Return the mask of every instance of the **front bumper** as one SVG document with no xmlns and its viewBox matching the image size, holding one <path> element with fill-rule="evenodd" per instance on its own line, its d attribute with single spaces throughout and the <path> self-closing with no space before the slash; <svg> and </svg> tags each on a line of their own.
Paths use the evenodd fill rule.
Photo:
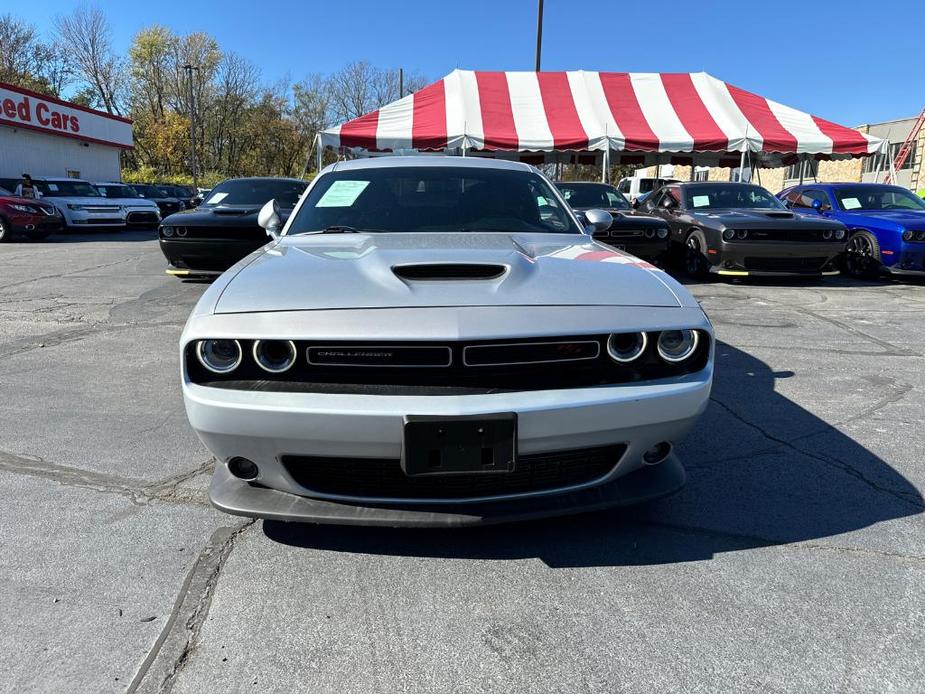
<svg viewBox="0 0 925 694">
<path fill-rule="evenodd" d="M 898 252 L 890 258 L 885 253 L 882 253 L 884 261 L 890 260 L 891 264 L 887 265 L 885 261 L 883 266 L 886 271 L 892 274 L 897 275 L 920 276 L 925 275 L 925 244 L 919 243 L 904 243 Z"/>
<path fill-rule="evenodd" d="M 718 245 L 708 248 L 708 258 L 711 264 L 710 271 L 716 274 L 734 276 L 818 276 L 826 274 L 838 274 L 837 259 L 845 251 L 845 243 L 836 241 L 822 242 L 758 242 L 754 241 L 728 242 L 724 240 Z"/>
<path fill-rule="evenodd" d="M 12 234 L 30 237 L 46 236 L 51 233 L 57 232 L 62 229 L 62 218 L 59 216 L 37 215 L 23 214 L 25 215 L 11 215 L 7 217 L 10 224 L 10 230 Z"/>
<path fill-rule="evenodd" d="M 683 472 L 650 473 L 641 460 L 644 452 L 661 441 L 680 442 L 707 406 L 712 378 L 711 367 L 673 381 L 576 389 L 453 396 L 385 396 L 237 391 L 183 383 L 185 407 L 192 427 L 219 462 L 210 495 L 217 508 L 241 515 L 322 522 L 454 525 L 520 519 L 634 502 L 671 492 L 683 483 Z M 280 460 L 285 456 L 321 456 L 333 458 L 401 458 L 404 415 L 454 416 L 517 412 L 519 455 L 620 444 L 626 447 L 607 474 L 589 482 L 563 488 L 475 498 L 417 499 L 358 497 L 319 493 L 298 484 Z M 231 477 L 225 463 L 238 455 L 256 463 L 261 470 L 255 486 Z M 637 482 L 611 485 L 642 470 Z M 673 458 L 652 468 L 681 467 Z"/>
<path fill-rule="evenodd" d="M 411 507 L 385 504 L 352 504 L 300 496 L 248 483 L 234 477 L 224 465 L 217 465 L 209 490 L 209 497 L 215 507 L 229 514 L 275 520 L 308 522 L 328 524 L 398 527 L 458 527 L 522 521 L 575 513 L 597 511 L 619 506 L 640 503 L 672 494 L 681 488 L 685 481 L 685 470 L 673 454 L 659 465 L 644 467 L 607 483 L 581 490 L 538 498 L 487 502 L 462 506 L 458 504 L 435 504 Z"/>
<path fill-rule="evenodd" d="M 594 238 L 598 241 L 619 250 L 624 251 L 639 258 L 649 260 L 660 260 L 666 256 L 669 250 L 669 239 L 650 239 L 622 238 L 617 235 L 613 235 L 605 238 Z"/>
<path fill-rule="evenodd" d="M 220 274 L 249 254 L 266 244 L 266 240 L 216 239 L 165 238 L 161 236 L 159 240 L 160 247 L 172 270 L 181 271 L 188 271 L 187 274 Z"/>
</svg>

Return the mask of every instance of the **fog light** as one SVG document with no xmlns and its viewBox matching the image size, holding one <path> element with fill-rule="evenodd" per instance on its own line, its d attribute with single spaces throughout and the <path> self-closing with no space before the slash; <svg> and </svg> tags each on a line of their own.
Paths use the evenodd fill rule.
<svg viewBox="0 0 925 694">
<path fill-rule="evenodd" d="M 259 468 L 254 462 L 242 457 L 235 457 L 228 461 L 228 467 L 231 474 L 240 479 L 247 481 L 255 480 L 259 474 Z"/>
<path fill-rule="evenodd" d="M 648 449 L 643 455 L 643 460 L 646 465 L 655 465 L 664 461 L 668 456 L 672 449 L 671 442 L 663 441 Z"/>
</svg>

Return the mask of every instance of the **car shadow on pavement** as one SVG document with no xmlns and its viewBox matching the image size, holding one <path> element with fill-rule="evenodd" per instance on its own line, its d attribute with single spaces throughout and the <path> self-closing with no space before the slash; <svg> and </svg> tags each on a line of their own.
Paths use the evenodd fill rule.
<svg viewBox="0 0 925 694">
<path fill-rule="evenodd" d="M 48 243 L 58 244 L 96 242 L 144 242 L 153 240 L 157 238 L 157 229 L 143 229 L 121 230 L 97 229 L 84 232 L 66 232 L 53 234 L 43 241 L 31 243 L 43 244 Z"/>
<path fill-rule="evenodd" d="M 299 547 L 364 554 L 497 560 L 538 558 L 551 567 L 642 565 L 707 560 L 720 553 L 788 543 L 814 541 L 923 512 L 925 504 L 919 490 L 889 464 L 838 429 L 838 422 L 828 423 L 775 391 L 776 380 L 795 376 L 791 371 L 774 372 L 754 356 L 718 341 L 716 377 L 710 407 L 678 452 L 688 472 L 687 485 L 676 495 L 643 505 L 605 512 L 506 525 L 458 529 L 395 529 L 327 526 L 264 521 L 264 534 L 273 541 Z M 875 408 L 873 402 L 864 415 L 870 416 Z"/>
</svg>

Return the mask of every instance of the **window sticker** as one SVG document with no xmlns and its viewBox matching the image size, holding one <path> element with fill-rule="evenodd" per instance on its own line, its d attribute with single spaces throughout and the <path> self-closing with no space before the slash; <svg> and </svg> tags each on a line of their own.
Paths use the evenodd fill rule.
<svg viewBox="0 0 925 694">
<path fill-rule="evenodd" d="M 857 198 L 851 197 L 847 198 L 843 198 L 841 202 L 845 210 L 860 209 L 861 205 L 860 201 Z"/>
<path fill-rule="evenodd" d="M 50 191 L 55 192 L 59 190 L 57 184 L 52 183 L 48 183 L 47 185 Z"/>
<path fill-rule="evenodd" d="M 709 195 L 695 195 L 692 199 L 692 206 L 695 208 L 704 207 L 708 207 L 710 203 Z"/>
<path fill-rule="evenodd" d="M 351 207 L 360 195 L 365 189 L 369 185 L 369 181 L 364 181 L 338 180 L 333 183 L 317 202 L 315 208 L 332 207 Z"/>
<path fill-rule="evenodd" d="M 210 197 L 206 204 L 218 204 L 227 197 L 228 193 L 224 192 L 218 192 Z"/>
</svg>

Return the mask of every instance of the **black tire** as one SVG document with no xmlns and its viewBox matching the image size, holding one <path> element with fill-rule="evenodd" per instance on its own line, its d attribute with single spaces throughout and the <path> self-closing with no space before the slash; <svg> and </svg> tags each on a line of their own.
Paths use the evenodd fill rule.
<svg viewBox="0 0 925 694">
<path fill-rule="evenodd" d="M 2 218 L 0 218 L 0 243 L 6 242 L 10 240 L 11 234 L 9 227 L 6 221 Z"/>
<path fill-rule="evenodd" d="M 871 233 L 864 230 L 852 232 L 847 242 L 843 263 L 844 271 L 853 278 L 860 279 L 874 279 L 879 275 L 881 266 L 881 256 L 878 241 Z"/>
<path fill-rule="evenodd" d="M 702 281 L 710 277 L 709 264 L 705 254 L 707 246 L 706 239 L 701 231 L 695 229 L 688 234 L 686 238 L 684 247 L 683 264 L 684 271 L 690 278 Z"/>
</svg>

